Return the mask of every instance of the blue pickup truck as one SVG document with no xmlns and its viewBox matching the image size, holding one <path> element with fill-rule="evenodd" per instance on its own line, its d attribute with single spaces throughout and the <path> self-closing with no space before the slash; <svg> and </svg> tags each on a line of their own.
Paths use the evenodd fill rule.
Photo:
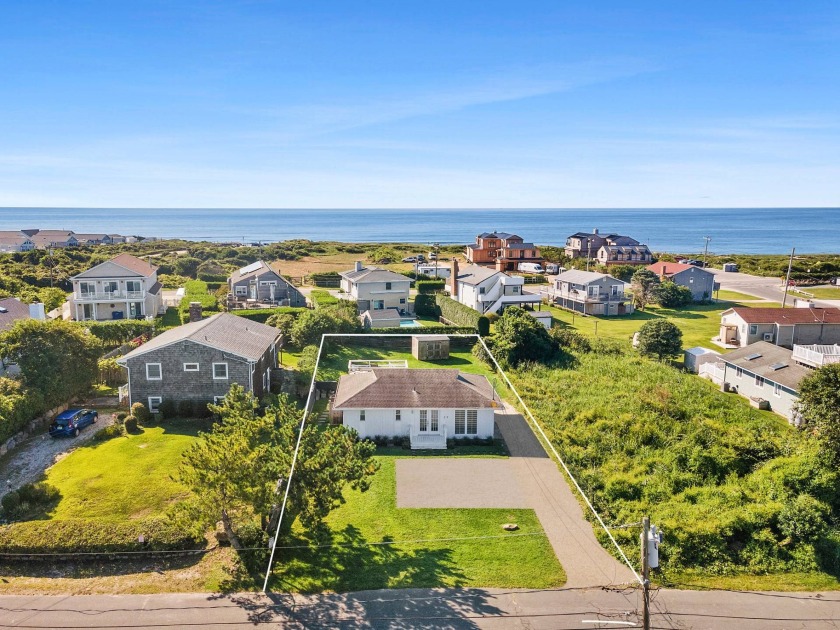
<svg viewBox="0 0 840 630">
<path fill-rule="evenodd" d="M 51 424 L 49 430 L 49 435 L 54 438 L 57 437 L 63 437 L 78 436 L 82 428 L 96 422 L 98 418 L 98 411 L 87 409 L 69 409 L 59 414 L 58 414 Z"/>
</svg>

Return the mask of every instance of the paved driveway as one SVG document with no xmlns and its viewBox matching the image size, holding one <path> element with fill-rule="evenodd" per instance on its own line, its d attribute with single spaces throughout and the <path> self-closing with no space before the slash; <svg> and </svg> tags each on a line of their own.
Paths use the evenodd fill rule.
<svg viewBox="0 0 840 630">
<path fill-rule="evenodd" d="M 496 423 L 512 456 L 507 459 L 442 458 L 397 459 L 397 507 L 533 508 L 567 576 L 566 587 L 603 586 L 635 582 L 634 575 L 626 566 L 613 558 L 597 541 L 593 531 L 567 481 L 554 461 L 550 459 L 524 418 L 509 408 L 507 413 L 496 413 Z"/>
</svg>

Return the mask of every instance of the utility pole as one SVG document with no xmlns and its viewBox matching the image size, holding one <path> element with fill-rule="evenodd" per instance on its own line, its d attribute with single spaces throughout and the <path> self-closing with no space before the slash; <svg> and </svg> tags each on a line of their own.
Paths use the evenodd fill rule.
<svg viewBox="0 0 840 630">
<path fill-rule="evenodd" d="M 591 256 L 591 238 L 587 237 L 587 253 L 586 270 L 588 273 L 589 269 L 589 265 Z"/>
<path fill-rule="evenodd" d="M 650 571 L 649 560 L 649 543 L 650 517 L 644 516 L 642 522 L 641 545 L 642 574 L 643 582 L 643 602 L 642 621 L 644 630 L 650 630 L 649 601 L 649 575 Z"/>
<path fill-rule="evenodd" d="M 794 256 L 795 252 L 795 248 L 792 249 L 789 261 L 789 265 L 787 271 L 785 283 L 785 288 L 783 301 L 782 308 L 785 308 L 788 293 L 790 284 L 790 278 L 792 263 Z"/>
<path fill-rule="evenodd" d="M 708 246 L 711 239 L 710 235 L 704 237 L 705 241 L 705 245 L 703 259 L 703 268 L 705 269 L 707 266 L 707 260 Z"/>
</svg>

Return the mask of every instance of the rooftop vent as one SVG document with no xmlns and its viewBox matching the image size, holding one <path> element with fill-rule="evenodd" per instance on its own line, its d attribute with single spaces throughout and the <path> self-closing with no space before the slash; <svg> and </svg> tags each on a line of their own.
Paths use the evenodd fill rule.
<svg viewBox="0 0 840 630">
<path fill-rule="evenodd" d="M 776 371 L 781 369 L 787 367 L 787 363 L 775 363 L 770 366 L 770 370 Z"/>
<path fill-rule="evenodd" d="M 762 357 L 762 353 L 754 353 L 745 357 L 746 360 L 751 361 Z"/>
</svg>

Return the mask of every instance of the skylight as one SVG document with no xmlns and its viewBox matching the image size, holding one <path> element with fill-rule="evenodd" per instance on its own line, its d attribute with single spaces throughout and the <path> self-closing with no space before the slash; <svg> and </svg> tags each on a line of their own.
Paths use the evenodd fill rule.
<svg viewBox="0 0 840 630">
<path fill-rule="evenodd" d="M 752 353 L 754 354 L 747 355 L 745 358 L 746 360 L 751 361 L 762 357 L 762 353 Z"/>
<path fill-rule="evenodd" d="M 770 366 L 770 369 L 776 371 L 781 369 L 787 367 L 787 363 L 775 363 Z"/>
</svg>

